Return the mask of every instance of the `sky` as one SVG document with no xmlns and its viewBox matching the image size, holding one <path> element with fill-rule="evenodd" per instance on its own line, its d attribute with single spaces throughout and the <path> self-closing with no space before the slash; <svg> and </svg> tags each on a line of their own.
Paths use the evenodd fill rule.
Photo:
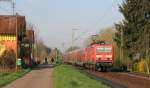
<svg viewBox="0 0 150 88">
<path fill-rule="evenodd" d="M 101 30 L 101 29 L 113 26 L 115 22 L 116 23 L 122 20 L 123 18 L 120 12 L 118 7 L 122 2 L 122 0 L 15 0 L 15 2 L 16 12 L 20 14 L 21 15 L 25 15 L 26 17 L 26 21 L 29 23 L 33 24 L 35 29 L 34 29 L 39 38 L 43 40 L 44 44 L 52 48 L 56 47 L 61 49 L 64 50 L 71 46 L 72 33 L 72 29 L 76 29 L 78 30 L 74 30 L 74 39 L 78 38 L 74 43 L 75 46 L 83 46 L 84 41 L 90 36 L 95 34 Z M 11 5 L 9 2 L 0 2 L 0 14 L 4 15 L 5 14 L 12 14 Z"/>
</svg>

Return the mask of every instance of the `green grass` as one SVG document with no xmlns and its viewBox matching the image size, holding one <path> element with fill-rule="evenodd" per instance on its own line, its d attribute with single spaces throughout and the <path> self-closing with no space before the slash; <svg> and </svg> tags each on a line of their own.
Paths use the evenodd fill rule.
<svg viewBox="0 0 150 88">
<path fill-rule="evenodd" d="M 59 65 L 61 66 L 56 66 L 53 71 L 54 79 L 54 88 L 109 88 L 109 87 L 93 79 L 92 79 L 85 75 L 79 72 L 80 71 L 76 69 L 72 66 L 68 65 Z"/>
<path fill-rule="evenodd" d="M 18 78 L 23 76 L 25 74 L 31 70 L 29 69 L 23 69 L 21 70 L 20 70 L 16 72 L 2 73 L 0 73 L 0 87 L 1 87 L 13 81 Z"/>
</svg>

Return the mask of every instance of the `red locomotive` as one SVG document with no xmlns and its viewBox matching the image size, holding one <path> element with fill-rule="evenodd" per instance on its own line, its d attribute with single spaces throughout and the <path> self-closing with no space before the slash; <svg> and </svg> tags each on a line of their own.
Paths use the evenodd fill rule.
<svg viewBox="0 0 150 88">
<path fill-rule="evenodd" d="M 67 53 L 65 54 L 64 55 L 64 62 L 69 62 L 67 63 L 75 64 L 86 67 L 90 68 L 94 68 L 96 70 L 100 71 L 104 71 L 112 67 L 113 66 L 114 58 L 114 49 L 112 44 L 107 44 L 104 43 L 100 44 L 94 44 L 89 47 L 82 49 L 75 50 Z"/>
</svg>

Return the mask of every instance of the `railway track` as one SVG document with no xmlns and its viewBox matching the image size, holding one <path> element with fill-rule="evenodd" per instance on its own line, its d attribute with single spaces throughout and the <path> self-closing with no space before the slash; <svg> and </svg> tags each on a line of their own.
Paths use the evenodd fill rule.
<svg viewBox="0 0 150 88">
<path fill-rule="evenodd" d="M 107 85 L 113 88 L 127 88 L 127 86 L 117 83 L 102 77 L 92 74 L 86 71 L 82 71 L 82 73 L 86 74 L 88 76 L 93 79 L 98 80 L 96 81 L 101 81 L 102 83 Z"/>
<path fill-rule="evenodd" d="M 89 76 L 89 77 L 102 82 L 107 85 L 112 87 L 113 88 L 149 88 L 150 86 L 150 75 L 142 74 L 142 73 L 126 72 L 99 72 L 91 70 L 80 68 L 80 71 L 85 74 Z"/>
<path fill-rule="evenodd" d="M 138 78 L 148 80 L 146 81 L 150 81 L 150 75 L 141 73 L 133 72 L 130 72 L 126 73 L 121 73 L 119 74 L 128 75 L 129 76 Z"/>
</svg>

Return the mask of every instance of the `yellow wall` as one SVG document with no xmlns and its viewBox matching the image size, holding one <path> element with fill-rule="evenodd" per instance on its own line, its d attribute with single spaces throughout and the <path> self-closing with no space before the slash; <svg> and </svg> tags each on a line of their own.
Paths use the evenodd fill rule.
<svg viewBox="0 0 150 88">
<path fill-rule="evenodd" d="M 13 49 L 16 53 L 16 45 L 17 47 L 16 40 L 16 36 L 15 35 L 1 34 L 0 35 L 0 57 L 6 49 Z"/>
<path fill-rule="evenodd" d="M 11 35 L 5 34 L 6 35 L 3 34 L 1 35 L 0 36 L 0 41 L 4 41 L 2 40 L 6 41 L 4 40 L 8 41 L 6 40 L 12 41 L 16 40 L 16 36 L 15 35 Z"/>
</svg>

